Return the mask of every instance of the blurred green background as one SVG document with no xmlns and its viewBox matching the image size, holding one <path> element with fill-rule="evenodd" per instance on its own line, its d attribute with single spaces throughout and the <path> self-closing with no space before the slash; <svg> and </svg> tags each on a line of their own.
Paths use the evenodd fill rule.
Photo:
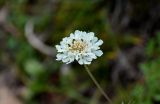
<svg viewBox="0 0 160 104">
<path fill-rule="evenodd" d="M 120 104 L 124 101 L 124 104 L 160 104 L 160 32 L 159 34 L 160 26 L 160 0 L 79 0 L 0 0 L 0 104 L 106 104 L 105 100 L 87 74 L 84 69 L 84 67 L 75 62 L 68 65 L 56 61 L 56 54 L 55 45 L 61 41 L 63 37 L 70 36 L 68 35 L 78 29 L 78 30 L 90 32 L 90 31 L 95 32 L 96 36 L 104 41 L 104 43 L 101 47 L 104 53 L 103 56 L 93 61 L 90 67 L 91 71 L 106 92 L 115 104 Z"/>
</svg>

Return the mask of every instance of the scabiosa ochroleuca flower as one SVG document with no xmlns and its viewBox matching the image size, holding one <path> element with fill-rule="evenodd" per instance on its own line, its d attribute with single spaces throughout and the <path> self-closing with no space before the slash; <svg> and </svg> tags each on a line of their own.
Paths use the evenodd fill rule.
<svg viewBox="0 0 160 104">
<path fill-rule="evenodd" d="M 68 64 L 76 60 L 77 62 L 78 60 L 78 63 L 82 65 L 83 64 L 90 64 L 92 60 L 98 58 L 96 57 L 100 57 L 103 53 L 100 49 L 100 45 L 104 44 L 102 40 L 98 40 L 98 38 L 94 36 L 94 33 L 92 32 L 87 33 L 82 31 L 77 30 L 73 33 L 71 33 L 69 37 L 67 37 L 63 38 L 63 39 L 60 43 L 60 45 L 56 45 L 56 48 L 58 52 L 57 57 L 56 55 L 57 59 L 55 60 L 63 60 L 61 61 L 67 64 Z"/>
</svg>

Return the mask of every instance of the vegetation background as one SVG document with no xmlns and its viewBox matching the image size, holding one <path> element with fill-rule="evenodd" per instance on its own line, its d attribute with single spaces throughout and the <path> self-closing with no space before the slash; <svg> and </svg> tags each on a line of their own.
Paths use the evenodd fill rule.
<svg viewBox="0 0 160 104">
<path fill-rule="evenodd" d="M 56 52 L 55 45 L 59 43 L 63 37 L 67 36 L 76 29 L 89 32 L 91 31 L 95 32 L 96 36 L 104 41 L 102 48 L 104 55 L 93 62 L 89 67 L 96 78 L 106 92 L 115 104 L 120 104 L 124 101 L 124 104 L 160 104 L 160 32 L 159 34 L 160 26 L 160 0 L 0 0 L 0 104 L 105 104 L 105 100 L 89 77 L 85 71 L 83 66 L 81 66 L 75 62 L 68 65 L 56 61 L 55 58 Z"/>
</svg>

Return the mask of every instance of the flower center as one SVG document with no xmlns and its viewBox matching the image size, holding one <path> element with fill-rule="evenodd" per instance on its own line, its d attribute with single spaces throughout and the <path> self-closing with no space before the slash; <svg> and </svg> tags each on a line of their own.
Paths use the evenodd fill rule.
<svg viewBox="0 0 160 104">
<path fill-rule="evenodd" d="M 75 52 L 79 52 L 80 53 L 84 51 L 87 45 L 86 42 L 80 40 L 77 40 L 73 41 L 73 43 L 69 48 L 70 51 Z"/>
</svg>

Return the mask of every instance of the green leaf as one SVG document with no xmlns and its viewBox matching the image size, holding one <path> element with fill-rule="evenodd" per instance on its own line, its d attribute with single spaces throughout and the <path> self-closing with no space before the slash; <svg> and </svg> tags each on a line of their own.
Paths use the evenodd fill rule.
<svg viewBox="0 0 160 104">
<path fill-rule="evenodd" d="M 155 41 L 152 39 L 151 39 L 148 44 L 146 48 L 146 53 L 148 56 L 152 56 L 154 53 L 155 45 Z"/>
<path fill-rule="evenodd" d="M 27 73 L 28 74 L 33 77 L 37 77 L 43 74 L 45 70 L 44 66 L 39 62 L 37 60 L 31 59 L 29 60 L 27 60 L 24 66 L 24 68 Z"/>
</svg>

